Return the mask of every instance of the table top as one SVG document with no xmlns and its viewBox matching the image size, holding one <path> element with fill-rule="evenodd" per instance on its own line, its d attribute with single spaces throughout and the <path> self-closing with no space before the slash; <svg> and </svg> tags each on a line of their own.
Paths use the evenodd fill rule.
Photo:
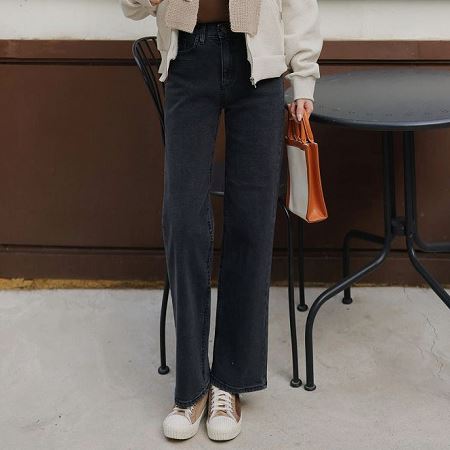
<svg viewBox="0 0 450 450">
<path fill-rule="evenodd" d="M 319 122 L 361 128 L 379 130 L 409 130 L 450 126 L 450 71 L 425 68 L 404 68 L 359 70 L 331 75 L 322 76 L 316 83 L 314 109 L 310 119 Z M 285 101 L 289 104 L 292 100 L 292 88 L 288 88 L 285 93 Z"/>
</svg>

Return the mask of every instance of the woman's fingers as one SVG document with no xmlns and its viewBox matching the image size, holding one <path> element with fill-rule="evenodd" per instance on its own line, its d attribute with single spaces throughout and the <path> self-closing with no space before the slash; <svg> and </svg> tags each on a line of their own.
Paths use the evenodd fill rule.
<svg viewBox="0 0 450 450">
<path fill-rule="evenodd" d="M 288 104 L 288 108 L 289 112 L 294 119 L 296 118 L 295 116 L 296 106 L 295 102 L 293 102 Z"/>
<path fill-rule="evenodd" d="M 298 99 L 293 102 L 288 104 L 288 108 L 289 112 L 295 121 L 300 122 L 302 119 L 304 114 L 307 114 L 308 119 L 313 110 L 313 102 L 308 99 Z"/>
<path fill-rule="evenodd" d="M 310 100 L 306 100 L 304 107 L 308 117 L 308 119 L 313 111 L 313 102 Z"/>
</svg>

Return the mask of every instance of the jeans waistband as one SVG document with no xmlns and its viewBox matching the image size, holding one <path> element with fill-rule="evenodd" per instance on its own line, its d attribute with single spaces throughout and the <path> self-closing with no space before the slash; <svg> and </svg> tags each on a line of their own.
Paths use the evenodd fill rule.
<svg viewBox="0 0 450 450">
<path fill-rule="evenodd" d="M 240 32 L 233 32 L 231 29 L 231 25 L 229 21 L 221 21 L 219 22 L 197 22 L 193 30 L 192 34 L 197 34 L 201 36 L 203 41 L 208 37 L 215 37 L 226 38 L 237 37 L 244 34 Z M 181 34 L 188 33 L 180 30 Z"/>
</svg>

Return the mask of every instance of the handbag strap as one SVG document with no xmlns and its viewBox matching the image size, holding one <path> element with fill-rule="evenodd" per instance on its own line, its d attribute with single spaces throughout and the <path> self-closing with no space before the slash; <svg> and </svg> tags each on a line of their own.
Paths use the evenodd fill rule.
<svg viewBox="0 0 450 450">
<path fill-rule="evenodd" d="M 310 142 L 314 142 L 314 138 L 312 130 L 310 124 L 309 119 L 307 116 L 307 114 L 304 114 L 301 121 L 305 130 L 306 135 L 309 141 Z"/>
<path fill-rule="evenodd" d="M 299 141 L 303 143 L 314 142 L 314 138 L 312 130 L 310 125 L 309 120 L 306 114 L 304 114 L 300 123 L 297 123 L 293 117 L 289 114 L 288 131 L 288 135 L 289 139 Z"/>
</svg>

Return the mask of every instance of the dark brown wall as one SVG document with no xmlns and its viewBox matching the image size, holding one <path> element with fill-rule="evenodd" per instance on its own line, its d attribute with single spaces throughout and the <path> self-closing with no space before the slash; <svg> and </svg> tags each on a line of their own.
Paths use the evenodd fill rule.
<svg viewBox="0 0 450 450">
<path fill-rule="evenodd" d="M 2 128 L 0 175 L 0 277 L 46 278 L 163 279 L 164 266 L 160 221 L 162 191 L 163 151 L 158 120 L 138 70 L 131 58 L 131 41 L 0 41 L 0 109 Z M 315 125 L 317 140 L 320 144 L 323 182 L 330 218 L 322 224 L 306 225 L 305 238 L 307 250 L 306 277 L 308 281 L 327 281 L 338 278 L 340 268 L 339 251 L 344 233 L 350 228 L 360 228 L 381 233 L 382 219 L 380 134 L 370 132 L 341 129 Z M 417 133 L 418 196 L 420 224 L 424 237 L 430 240 L 450 240 L 450 179 L 447 174 L 450 163 L 450 130 L 435 130 Z M 323 74 L 372 66 L 415 64 L 450 67 L 450 42 L 412 42 L 326 42 L 320 61 Z M 381 283 L 416 283 L 421 281 L 411 270 L 399 239 L 388 263 L 366 281 Z M 283 219 L 279 214 L 275 241 L 273 282 L 283 282 L 286 278 L 285 254 L 286 237 Z M 450 283 L 450 258 L 427 257 L 430 266 L 443 282 Z M 373 254 L 373 248 L 361 242 L 354 265 L 364 263 Z M 220 244 L 221 204 L 216 198 L 216 242 Z M 217 158 L 223 157 L 224 137 L 221 125 L 217 143 Z M 398 163 L 399 207 L 403 206 L 401 199 L 401 168 Z M 431 150 L 423 144 L 430 139 L 437 144 Z"/>
</svg>

